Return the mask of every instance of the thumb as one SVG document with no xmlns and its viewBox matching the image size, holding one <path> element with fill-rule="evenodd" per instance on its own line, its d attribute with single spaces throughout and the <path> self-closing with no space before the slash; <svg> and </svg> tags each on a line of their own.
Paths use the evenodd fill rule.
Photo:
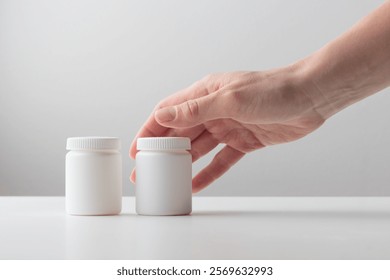
<svg viewBox="0 0 390 280">
<path fill-rule="evenodd" d="M 223 99 L 220 93 L 214 93 L 196 99 L 188 100 L 185 102 L 174 106 L 170 106 L 160 109 L 155 112 L 155 118 L 158 123 L 164 126 L 168 127 L 179 128 L 192 127 L 203 123 L 212 120 L 227 117 L 226 114 L 227 109 L 222 99 Z"/>
</svg>

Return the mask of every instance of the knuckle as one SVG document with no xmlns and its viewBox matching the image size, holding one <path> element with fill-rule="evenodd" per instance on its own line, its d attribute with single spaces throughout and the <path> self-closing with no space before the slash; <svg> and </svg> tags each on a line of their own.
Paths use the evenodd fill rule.
<svg viewBox="0 0 390 280">
<path fill-rule="evenodd" d="M 214 73 L 206 75 L 201 81 L 200 81 L 208 91 L 210 93 L 214 92 L 221 88 L 222 86 L 221 78 L 223 75 L 217 73 Z"/>
<path fill-rule="evenodd" d="M 245 98 L 241 92 L 236 90 L 231 89 L 227 89 L 222 95 L 221 98 L 221 102 L 222 100 L 224 105 L 225 103 L 226 108 L 228 111 L 230 116 L 234 117 L 238 117 L 242 114 L 245 113 L 246 108 L 245 104 L 244 99 Z"/>
<path fill-rule="evenodd" d="M 224 173 L 228 170 L 230 169 L 232 164 L 225 159 L 220 156 L 215 156 L 212 162 L 212 163 L 214 166 L 215 173 L 211 175 L 214 175 L 212 176 L 214 180 L 221 176 Z"/>
<path fill-rule="evenodd" d="M 199 116 L 199 104 L 197 100 L 189 100 L 185 102 L 183 108 L 182 108 L 184 116 L 188 119 L 193 119 Z"/>
</svg>

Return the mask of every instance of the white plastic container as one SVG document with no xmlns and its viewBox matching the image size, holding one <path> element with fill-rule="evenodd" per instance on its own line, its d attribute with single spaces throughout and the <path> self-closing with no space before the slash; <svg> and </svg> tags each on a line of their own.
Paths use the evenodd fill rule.
<svg viewBox="0 0 390 280">
<path fill-rule="evenodd" d="M 66 210 L 68 214 L 75 215 L 114 215 L 121 213 L 122 199 L 122 160 L 119 152 L 120 146 L 120 141 L 118 138 L 106 137 L 75 137 L 67 139 L 66 149 L 70 150 L 66 156 Z"/>
<path fill-rule="evenodd" d="M 179 137 L 157 137 L 153 138 L 141 138 L 137 139 L 136 171 L 136 212 L 141 215 L 186 215 L 191 213 L 192 209 L 192 158 L 190 153 L 187 151 L 191 149 L 191 143 L 189 138 Z"/>
</svg>

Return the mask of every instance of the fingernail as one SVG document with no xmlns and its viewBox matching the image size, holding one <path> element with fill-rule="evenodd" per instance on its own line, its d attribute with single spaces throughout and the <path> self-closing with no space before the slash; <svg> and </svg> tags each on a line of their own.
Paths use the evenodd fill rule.
<svg viewBox="0 0 390 280">
<path fill-rule="evenodd" d="M 174 107 L 166 107 L 168 108 L 163 108 L 156 111 L 155 114 L 155 118 L 160 122 L 168 122 L 174 120 L 176 117 L 176 111 Z"/>
</svg>

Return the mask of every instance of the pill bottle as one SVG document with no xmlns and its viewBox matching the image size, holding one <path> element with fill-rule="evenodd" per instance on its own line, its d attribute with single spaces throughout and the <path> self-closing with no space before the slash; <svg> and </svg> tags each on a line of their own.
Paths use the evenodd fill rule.
<svg viewBox="0 0 390 280">
<path fill-rule="evenodd" d="M 191 213 L 192 209 L 192 158 L 190 153 L 187 151 L 191 149 L 191 143 L 189 138 L 181 137 L 153 137 L 149 138 L 137 138 L 136 170 L 136 186 L 135 190 L 136 196 L 136 212 L 141 215 L 186 215 Z"/>
<path fill-rule="evenodd" d="M 66 149 L 70 150 L 66 156 L 66 210 L 68 214 L 75 215 L 114 215 L 121 213 L 122 195 L 122 161 L 120 151 L 120 139 L 112 137 L 73 137 L 67 139 Z"/>
</svg>

